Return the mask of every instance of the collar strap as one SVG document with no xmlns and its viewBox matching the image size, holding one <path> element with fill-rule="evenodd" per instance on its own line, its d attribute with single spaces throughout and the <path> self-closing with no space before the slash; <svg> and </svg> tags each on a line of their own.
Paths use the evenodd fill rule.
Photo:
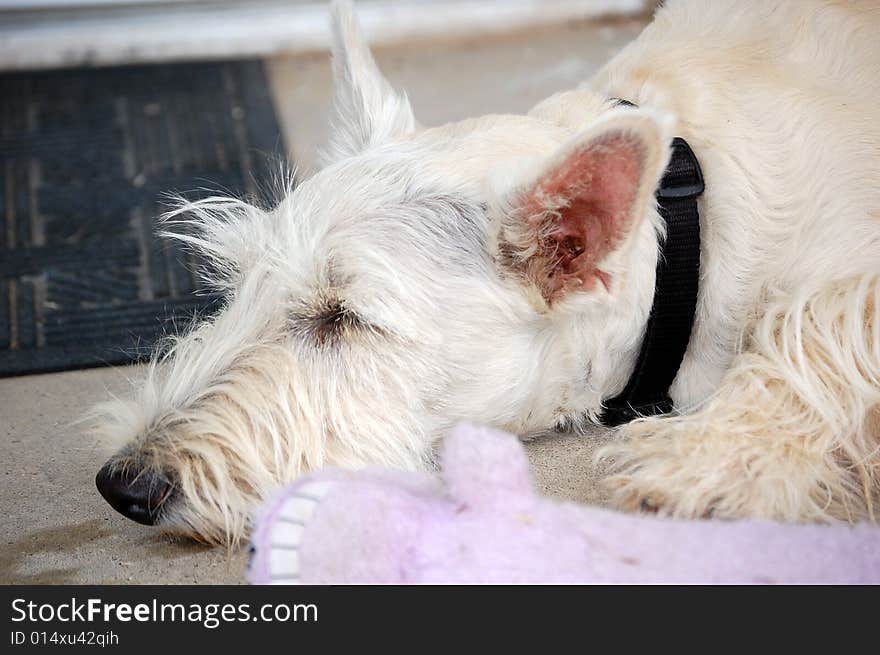
<svg viewBox="0 0 880 655">
<path fill-rule="evenodd" d="M 674 407 L 668 392 L 681 364 L 689 342 L 696 309 L 700 266 L 700 226 L 697 200 L 704 190 L 704 182 L 697 158 L 684 138 L 675 137 L 672 142 L 671 158 L 655 194 L 659 211 L 666 224 L 666 237 L 661 249 L 656 274 L 655 294 L 644 337 L 634 370 L 624 390 L 617 396 L 605 401 L 601 420 L 604 425 L 617 426 L 639 417 L 670 413 Z M 617 100 L 620 105 L 636 106 L 624 100 Z"/>
</svg>

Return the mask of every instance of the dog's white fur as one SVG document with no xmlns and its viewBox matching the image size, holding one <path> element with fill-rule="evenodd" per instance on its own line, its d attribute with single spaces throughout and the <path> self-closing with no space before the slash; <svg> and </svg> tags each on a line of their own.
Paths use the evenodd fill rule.
<svg viewBox="0 0 880 655">
<path fill-rule="evenodd" d="M 226 309 L 179 340 L 152 367 L 136 398 L 108 405 L 103 430 L 130 441 L 117 458 L 121 465 L 172 472 L 181 496 L 163 514 L 163 526 L 210 541 L 233 541 L 245 533 L 255 506 L 278 486 L 320 465 L 413 467 L 429 465 L 434 444 L 457 420 L 466 419 L 527 435 L 585 426 L 629 379 L 651 305 L 662 223 L 651 199 L 675 135 L 686 138 L 700 158 L 707 187 L 700 204 L 703 232 L 700 296 L 694 333 L 671 394 L 682 416 L 634 422 L 605 451 L 620 467 L 609 481 L 619 505 L 685 516 L 754 516 L 792 520 L 872 519 L 880 487 L 880 319 L 880 45 L 880 14 L 874 2 L 668 1 L 648 28 L 583 88 L 549 97 L 526 116 L 489 116 L 427 130 L 416 123 L 406 97 L 394 91 L 379 72 L 344 3 L 336 7 L 334 61 L 338 84 L 334 135 L 321 171 L 297 185 L 274 209 L 262 209 L 234 199 L 215 198 L 181 206 L 171 217 L 191 229 L 174 231 L 212 260 L 210 280 L 231 293 Z M 589 284 L 578 275 L 556 295 L 548 295 L 525 265 L 547 236 L 545 223 L 565 212 L 566 198 L 540 197 L 542 228 L 525 216 L 523 197 L 576 154 L 606 142 L 609 134 L 632 144 L 640 162 L 630 212 L 617 244 L 600 262 L 606 284 Z M 639 109 L 614 108 L 611 97 L 630 99 Z"/>
</svg>

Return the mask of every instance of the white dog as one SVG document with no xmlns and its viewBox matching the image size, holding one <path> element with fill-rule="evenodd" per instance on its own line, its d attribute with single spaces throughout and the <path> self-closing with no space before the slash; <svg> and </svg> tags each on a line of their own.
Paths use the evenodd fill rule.
<svg viewBox="0 0 880 655">
<path fill-rule="evenodd" d="M 298 185 L 271 210 L 226 197 L 184 205 L 172 215 L 198 230 L 178 235 L 213 260 L 211 282 L 229 292 L 223 312 L 193 329 L 155 362 L 135 398 L 107 405 L 102 430 L 129 443 L 98 473 L 98 486 L 113 506 L 132 518 L 212 542 L 234 542 L 246 533 L 253 509 L 279 486 L 308 470 L 327 465 L 429 466 L 434 444 L 462 418 L 527 435 L 588 425 L 626 387 L 638 360 L 652 309 L 665 224 L 654 199 L 677 135 L 690 144 L 704 173 L 705 191 L 699 199 L 701 262 L 694 325 L 669 393 L 677 412 L 631 422 L 605 450 L 619 468 L 608 481 L 619 506 L 679 516 L 752 516 L 794 521 L 873 520 L 880 491 L 880 16 L 876 2 L 669 0 L 649 27 L 584 87 L 547 98 L 526 116 L 488 116 L 434 128 L 419 126 L 406 99 L 381 76 L 344 3 L 335 12 L 336 121 L 323 170 Z"/>
</svg>

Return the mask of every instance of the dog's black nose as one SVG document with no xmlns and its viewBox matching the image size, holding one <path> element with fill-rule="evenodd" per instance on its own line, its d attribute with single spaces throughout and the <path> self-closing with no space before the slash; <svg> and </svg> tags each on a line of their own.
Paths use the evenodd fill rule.
<svg viewBox="0 0 880 655">
<path fill-rule="evenodd" d="M 173 493 L 173 485 L 162 475 L 147 470 L 141 471 L 118 467 L 110 461 L 101 468 L 96 476 L 96 485 L 100 493 L 113 508 L 125 516 L 141 524 L 154 525 L 158 520 L 161 510 Z"/>
</svg>

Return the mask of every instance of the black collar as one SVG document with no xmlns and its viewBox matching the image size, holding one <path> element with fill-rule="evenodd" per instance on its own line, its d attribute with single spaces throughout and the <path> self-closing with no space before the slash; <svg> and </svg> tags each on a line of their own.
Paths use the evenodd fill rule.
<svg viewBox="0 0 880 655">
<path fill-rule="evenodd" d="M 634 370 L 624 390 L 617 396 L 603 403 L 602 424 L 616 426 L 640 417 L 669 413 L 674 407 L 668 392 L 683 359 L 690 337 L 696 310 L 700 261 L 700 227 L 697 199 L 705 189 L 699 162 L 686 140 L 677 137 L 672 140 L 671 158 L 655 194 L 660 214 L 666 223 L 666 237 L 661 249 L 656 274 L 655 294 L 642 345 Z M 626 101 L 619 100 L 620 105 L 635 106 Z"/>
</svg>

